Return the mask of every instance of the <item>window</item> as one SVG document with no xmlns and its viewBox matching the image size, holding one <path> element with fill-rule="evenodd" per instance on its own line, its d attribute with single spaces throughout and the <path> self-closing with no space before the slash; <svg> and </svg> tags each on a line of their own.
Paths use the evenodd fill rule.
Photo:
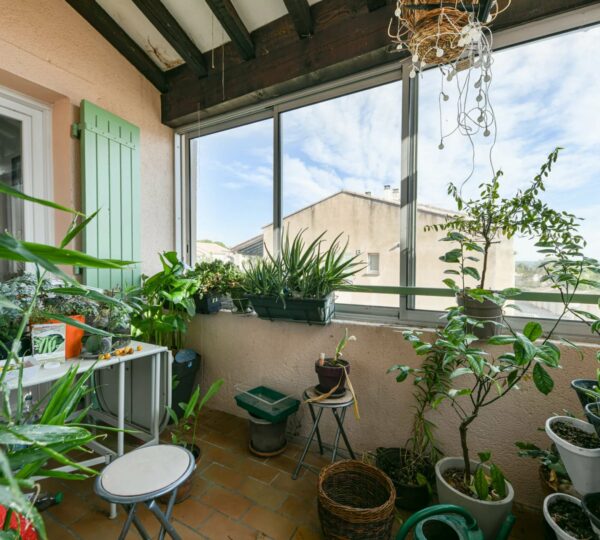
<svg viewBox="0 0 600 540">
<path fill-rule="evenodd" d="M 383 286 L 400 286 L 400 255 L 399 244 L 400 222 L 400 183 L 401 109 L 402 83 L 398 81 L 284 112 L 280 115 L 281 127 L 282 194 L 283 230 L 292 236 L 304 228 L 307 241 L 326 230 L 325 241 L 331 241 L 340 234 L 343 241 L 348 241 L 348 254 L 359 254 L 358 260 L 370 268 L 352 278 L 355 285 Z M 342 304 L 399 307 L 399 297 L 394 295 L 358 292 L 339 292 L 336 301 Z M 382 252 L 386 271 L 379 274 L 379 255 L 370 252 Z M 377 256 L 376 270 L 370 271 L 373 255 Z"/>
<path fill-rule="evenodd" d="M 446 149 L 439 151 L 439 72 L 432 70 L 411 81 L 397 64 L 304 92 L 301 96 L 281 97 L 255 108 L 206 121 L 195 131 L 186 128 L 184 138 L 191 141 L 193 184 L 197 186 L 197 213 L 192 215 L 199 240 L 223 243 L 226 249 L 246 256 L 262 256 L 261 241 L 274 250 L 281 233 L 307 229 L 306 239 L 327 230 L 327 241 L 340 233 L 348 239 L 348 257 L 358 253 L 366 268 L 353 279 L 359 289 L 337 293 L 338 314 L 398 318 L 408 321 L 437 322 L 441 311 L 454 302 L 442 282 L 446 265 L 438 259 L 447 246 L 438 241 L 442 233 L 424 232 L 425 225 L 442 224 L 448 214 L 456 211 L 446 188 L 450 181 L 460 185 L 470 172 L 471 148 L 468 139 L 456 135 L 445 142 Z M 600 204 L 595 181 L 600 174 L 600 161 L 596 160 L 600 146 L 600 110 L 595 93 L 600 84 L 600 70 L 594 56 L 573 56 L 572 51 L 595 50 L 600 39 L 600 26 L 556 34 L 578 24 L 577 12 L 571 18 L 565 16 L 502 35 L 500 40 L 507 48 L 496 52 L 491 96 L 498 121 L 498 138 L 494 152 L 494 166 L 504 171 L 503 184 L 508 195 L 529 182 L 555 146 L 565 147 L 548 181 L 547 202 L 586 219 L 581 230 L 590 243 L 587 255 L 600 258 L 600 244 L 594 236 L 600 225 Z M 543 295 L 515 302 L 523 310 L 509 315 L 554 319 L 561 304 L 552 301 L 536 270 L 540 257 L 529 239 L 515 238 L 495 246 L 487 286 L 496 290 L 512 286 Z M 489 139 L 477 140 L 474 175 L 463 187 L 464 196 L 475 196 L 480 182 L 490 180 Z M 508 47 L 517 35 L 525 44 Z M 582 288 L 581 293 L 599 294 L 596 289 Z M 203 130 L 213 130 L 211 135 L 198 136 Z M 540 39 L 546 31 L 556 37 Z"/>
<path fill-rule="evenodd" d="M 24 97 L 0 88 L 0 182 L 37 197 L 49 199 L 51 192 L 51 176 L 49 172 L 49 109 Z M 7 232 L 21 240 L 50 243 L 54 236 L 52 232 L 53 223 L 51 211 L 38 207 L 34 208 L 32 204 L 0 194 L 0 232 Z M 26 265 L 9 261 L 0 261 L 0 280 L 5 280 L 24 271 Z"/>
<path fill-rule="evenodd" d="M 273 183 L 272 179 L 273 159 L 272 139 L 273 135 L 273 121 L 270 119 L 195 138 L 191 142 L 192 180 L 197 189 L 195 261 L 220 259 L 225 262 L 230 261 L 240 266 L 248 257 L 263 256 L 263 241 L 272 221 Z"/>
<path fill-rule="evenodd" d="M 508 196 L 532 180 L 549 153 L 557 146 L 564 148 L 547 181 L 546 201 L 555 207 L 584 218 L 582 232 L 589 243 L 587 256 L 600 257 L 600 245 L 596 233 L 600 227 L 600 201 L 598 194 L 600 135 L 595 126 L 600 125 L 600 105 L 596 97 L 600 81 L 599 63 L 594 56 L 572 55 L 572 51 L 596 50 L 600 34 L 600 26 L 583 29 L 496 52 L 494 59 L 494 80 L 491 90 L 491 98 L 498 121 L 498 138 L 493 155 L 494 165 L 505 173 L 501 181 Z M 423 231 L 424 225 L 441 222 L 448 213 L 456 210 L 445 189 L 449 180 L 459 185 L 469 176 L 471 164 L 471 147 L 467 138 L 457 135 L 445 141 L 445 150 L 439 151 L 439 72 L 431 69 L 419 82 L 418 137 L 418 181 L 416 215 L 416 287 L 439 287 L 446 267 L 438 258 L 444 251 L 444 245 L 438 242 L 441 233 Z M 538 265 L 543 256 L 538 254 L 531 240 L 522 238 L 501 241 L 493 250 L 488 288 L 518 287 L 526 291 L 552 292 L 540 280 Z M 482 137 L 475 140 L 476 158 L 474 175 L 463 185 L 463 195 L 476 197 L 479 183 L 491 180 L 489 153 L 491 141 Z M 522 312 L 512 314 L 530 317 L 555 318 L 560 312 L 562 304 L 545 301 L 517 301 Z M 420 296 L 415 299 L 416 309 L 442 310 L 452 301 L 448 298 Z M 585 287 L 580 292 L 598 292 Z M 457 97 L 450 94 L 450 103 Z"/>
<path fill-rule="evenodd" d="M 367 257 L 368 262 L 367 271 L 368 274 L 377 275 L 379 274 L 379 253 L 369 253 Z"/>
</svg>

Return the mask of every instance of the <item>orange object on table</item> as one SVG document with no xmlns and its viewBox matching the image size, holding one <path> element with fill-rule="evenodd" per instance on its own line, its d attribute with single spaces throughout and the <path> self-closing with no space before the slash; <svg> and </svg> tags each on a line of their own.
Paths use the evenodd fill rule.
<svg viewBox="0 0 600 540">
<path fill-rule="evenodd" d="M 82 348 L 82 339 L 84 334 L 84 330 L 74 326 L 66 324 L 65 355 L 67 359 L 71 358 L 75 358 L 80 355 Z M 82 315 L 73 315 L 68 317 L 82 323 L 85 323 L 85 317 Z M 58 323 L 63 321 L 50 320 L 49 323 Z"/>
<path fill-rule="evenodd" d="M 13 512 L 10 521 L 10 529 L 17 530 L 17 519 L 19 519 L 20 525 L 20 534 L 22 540 L 38 540 L 38 535 L 36 531 L 31 522 L 24 517 Z M 4 523 L 6 514 L 6 508 L 0 504 L 0 527 L 2 527 Z"/>
</svg>

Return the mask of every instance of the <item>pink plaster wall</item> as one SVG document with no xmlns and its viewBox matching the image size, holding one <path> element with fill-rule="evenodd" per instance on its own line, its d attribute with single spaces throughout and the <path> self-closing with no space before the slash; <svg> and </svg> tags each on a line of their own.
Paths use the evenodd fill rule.
<svg viewBox="0 0 600 540">
<path fill-rule="evenodd" d="M 86 99 L 140 127 L 141 131 L 141 150 L 142 264 L 145 271 L 156 269 L 158 265 L 157 251 L 173 248 L 173 149 L 172 130 L 160 123 L 160 94 L 143 76 L 76 12 L 63 0 L 0 0 L 0 84 L 50 104 L 53 109 L 53 146 L 54 190 L 56 202 L 68 205 L 80 206 L 80 181 L 78 141 L 70 136 L 70 124 L 78 120 L 80 100 Z M 56 238 L 61 237 L 68 223 L 66 217 L 56 214 Z"/>
<path fill-rule="evenodd" d="M 357 451 L 371 450 L 379 446 L 401 446 L 408 436 L 411 422 L 412 386 L 410 382 L 396 383 L 394 377 L 385 373 L 395 363 L 418 365 L 419 361 L 402 336 L 401 328 L 381 325 L 336 322 L 326 327 L 280 322 L 263 321 L 255 317 L 221 312 L 215 315 L 196 317 L 189 330 L 188 345 L 200 352 L 204 362 L 202 380 L 203 386 L 222 376 L 225 380 L 224 388 L 211 404 L 217 408 L 241 416 L 243 412 L 234 402 L 235 385 L 241 383 L 256 385 L 263 384 L 300 397 L 303 389 L 317 383 L 313 365 L 321 351 L 331 355 L 346 326 L 358 341 L 348 344 L 346 357 L 351 363 L 351 378 L 359 399 L 361 420 L 357 421 L 349 412 L 346 422 L 350 439 Z M 570 349 L 563 349 L 562 370 L 552 370 L 556 388 L 547 398 L 538 392 L 531 381 L 522 384 L 522 388 L 487 408 L 470 429 L 470 447 L 473 452 L 491 450 L 494 458 L 514 485 L 517 502 L 540 508 L 542 497 L 536 461 L 517 457 L 515 441 L 530 441 L 542 446 L 550 445 L 547 436 L 538 430 L 554 412 L 560 413 L 565 409 L 581 416 L 580 406 L 569 384 L 573 378 L 593 378 L 596 368 L 595 354 L 597 347 L 583 345 L 584 360 Z M 437 424 L 440 444 L 446 455 L 460 455 L 456 417 L 448 405 L 444 404 L 439 411 L 433 411 L 429 418 Z M 307 435 L 311 423 L 306 406 L 302 406 L 298 416 L 301 423 L 300 434 Z M 332 441 L 334 423 L 328 418 L 325 437 Z"/>
</svg>

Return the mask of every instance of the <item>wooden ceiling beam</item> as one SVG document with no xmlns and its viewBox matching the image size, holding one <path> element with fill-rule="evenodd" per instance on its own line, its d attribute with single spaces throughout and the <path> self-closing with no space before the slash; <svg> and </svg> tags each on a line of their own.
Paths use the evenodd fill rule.
<svg viewBox="0 0 600 540">
<path fill-rule="evenodd" d="M 293 22 L 300 39 L 310 36 L 313 32 L 313 22 L 310 9 L 310 5 L 308 4 L 308 0 L 284 0 L 285 5 Z"/>
<path fill-rule="evenodd" d="M 243 22 L 239 16 L 235 8 L 230 0 L 206 0 L 207 4 L 226 32 L 244 60 L 248 60 L 255 57 L 255 47 L 251 37 Z"/>
<path fill-rule="evenodd" d="M 201 52 L 172 15 L 160 0 L 132 0 L 137 7 L 169 43 L 198 77 L 203 77 L 207 75 L 208 71 L 206 62 Z"/>
<path fill-rule="evenodd" d="M 386 0 L 367 0 L 367 3 L 369 11 L 373 11 L 380 8 L 384 7 L 386 4 Z"/>
<path fill-rule="evenodd" d="M 168 80 L 166 74 L 157 66 L 140 46 L 100 7 L 95 0 L 65 0 L 72 7 L 108 41 L 116 49 L 145 77 L 162 93 L 167 92 L 168 88 Z"/>
</svg>

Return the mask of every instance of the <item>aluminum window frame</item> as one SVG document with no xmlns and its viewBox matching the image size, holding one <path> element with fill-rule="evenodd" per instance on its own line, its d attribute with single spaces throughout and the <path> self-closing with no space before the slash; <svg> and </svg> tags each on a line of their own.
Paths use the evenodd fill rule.
<svg viewBox="0 0 600 540">
<path fill-rule="evenodd" d="M 195 213 L 196 187 L 192 181 L 191 167 L 194 159 L 190 154 L 190 144 L 194 138 L 246 125 L 269 118 L 273 118 L 273 244 L 278 251 L 280 245 L 282 220 L 281 129 L 280 115 L 292 110 L 397 81 L 402 81 L 402 118 L 400 179 L 401 207 L 399 238 L 400 246 L 400 287 L 382 287 L 399 296 L 399 308 L 336 303 L 336 318 L 388 324 L 431 326 L 438 326 L 444 312 L 415 309 L 415 295 L 450 296 L 446 288 L 415 288 L 416 254 L 416 216 L 418 175 L 417 164 L 418 140 L 418 78 L 409 79 L 410 59 L 405 59 L 321 85 L 203 120 L 180 128 L 175 133 L 175 242 L 178 253 L 189 264 L 195 263 L 195 250 L 191 248 L 196 241 Z M 600 5 L 593 5 L 502 31 L 494 35 L 494 50 L 500 50 L 595 25 L 600 23 Z M 564 335 L 580 337 L 589 337 L 589 329 L 581 322 L 563 321 L 559 328 Z M 529 317 L 508 317 L 513 328 L 522 329 Z M 545 329 L 549 329 L 556 319 L 536 319 Z"/>
</svg>

